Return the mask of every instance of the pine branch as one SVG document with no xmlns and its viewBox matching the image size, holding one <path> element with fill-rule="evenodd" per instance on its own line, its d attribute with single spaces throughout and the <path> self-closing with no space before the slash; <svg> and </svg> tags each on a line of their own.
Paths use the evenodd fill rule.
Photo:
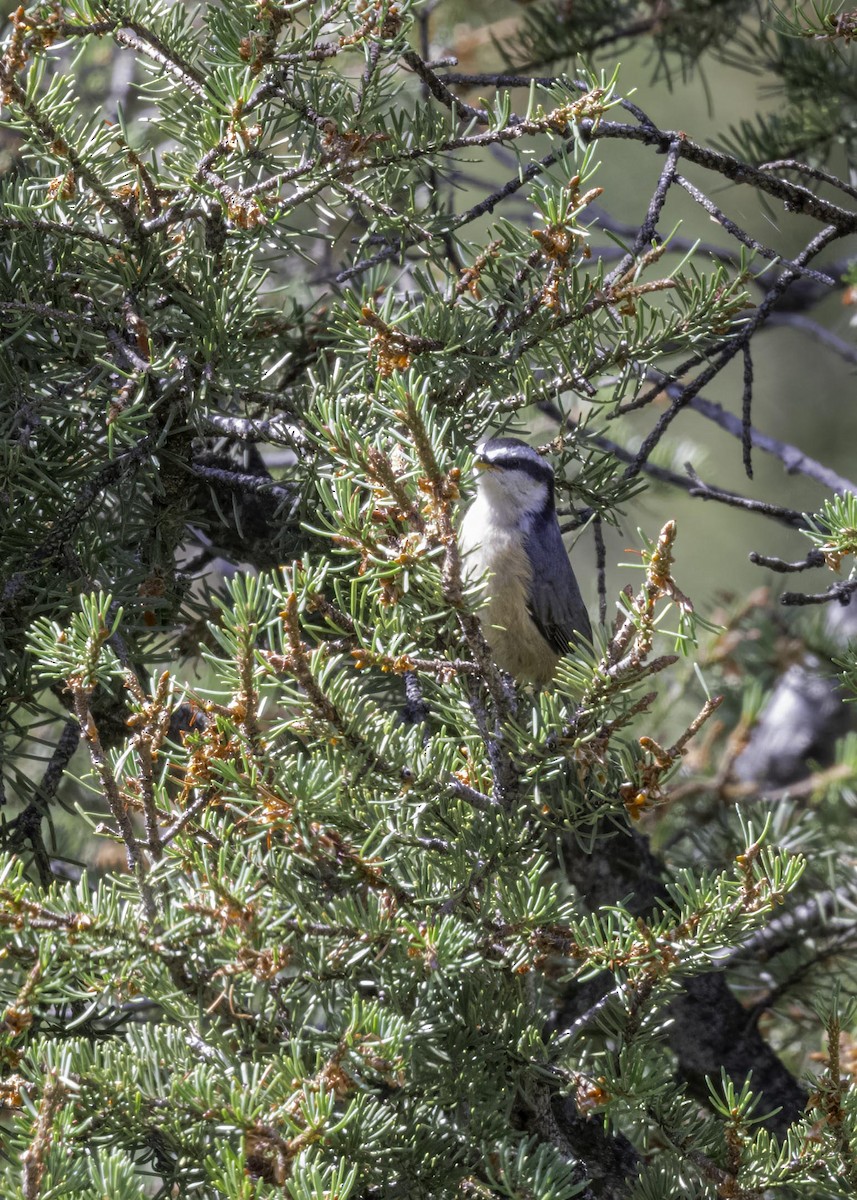
<svg viewBox="0 0 857 1200">
<path fill-rule="evenodd" d="M 721 971 L 699 975 L 685 983 L 682 994 L 671 1005 L 670 1047 L 678 1056 L 680 1071 L 700 1101 L 708 1101 L 707 1077 L 718 1076 L 722 1067 L 734 1080 L 743 1080 L 752 1063 L 754 1087 L 759 1091 L 765 1111 L 771 1112 L 766 1125 L 781 1135 L 803 1110 L 807 1095 L 763 1039 L 755 1024 L 749 1023 L 746 1012 L 732 994 Z M 647 918 L 657 906 L 673 904 L 666 886 L 668 874 L 662 861 L 652 853 L 647 839 L 630 829 L 614 831 L 611 836 L 597 843 L 589 853 L 582 853 L 579 847 L 568 847 L 567 868 L 569 878 L 593 912 L 612 902 L 610 897 L 623 896 L 631 912 Z M 577 1016 L 573 990 L 569 992 L 567 1007 L 557 1021 L 560 1031 Z"/>
</svg>

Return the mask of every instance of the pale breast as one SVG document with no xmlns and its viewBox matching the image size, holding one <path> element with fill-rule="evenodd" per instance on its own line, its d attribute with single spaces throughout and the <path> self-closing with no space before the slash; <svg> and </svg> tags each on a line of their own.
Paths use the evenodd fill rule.
<svg viewBox="0 0 857 1200">
<path fill-rule="evenodd" d="M 499 666 L 520 681 L 530 681 L 542 686 L 552 678 L 558 658 L 541 634 L 529 614 L 527 605 L 531 576 L 531 568 L 518 531 L 498 526 L 488 519 L 485 505 L 477 498 L 468 511 L 462 524 L 459 540 L 467 580 L 483 579 L 479 614 L 485 637 Z"/>
</svg>

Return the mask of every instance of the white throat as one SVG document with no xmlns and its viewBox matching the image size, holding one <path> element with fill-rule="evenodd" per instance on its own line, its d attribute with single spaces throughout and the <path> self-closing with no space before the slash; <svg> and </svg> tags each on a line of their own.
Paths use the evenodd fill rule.
<svg viewBox="0 0 857 1200">
<path fill-rule="evenodd" d="M 504 527 L 519 527 L 528 523 L 528 519 L 543 510 L 548 498 L 548 491 L 545 484 L 522 471 L 510 470 L 500 470 L 493 472 L 487 472 L 479 478 L 477 486 L 477 502 L 484 521 Z"/>
</svg>

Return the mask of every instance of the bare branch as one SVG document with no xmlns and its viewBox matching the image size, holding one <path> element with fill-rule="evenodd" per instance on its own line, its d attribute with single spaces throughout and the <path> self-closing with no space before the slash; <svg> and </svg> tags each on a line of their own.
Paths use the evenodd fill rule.
<svg viewBox="0 0 857 1200">
<path fill-rule="evenodd" d="M 779 459 L 789 473 L 798 473 L 812 479 L 835 492 L 857 491 L 855 483 L 815 460 L 795 446 L 750 427 L 750 438 L 752 445 L 761 449 Z M 691 400 L 690 407 L 737 438 L 743 438 L 743 429 L 741 419 L 726 411 L 720 405 L 699 395 Z M 671 395 L 674 384 L 666 389 Z"/>
<path fill-rule="evenodd" d="M 817 549 L 812 549 L 808 554 L 805 559 L 793 562 L 788 562 L 776 557 L 765 556 L 756 552 L 751 552 L 749 556 L 750 561 L 755 564 L 778 573 L 795 573 L 823 566 L 825 562 L 823 553 Z"/>
<path fill-rule="evenodd" d="M 650 248 L 656 233 L 657 225 L 671 184 L 681 178 L 677 173 L 677 166 L 682 147 L 682 137 L 678 137 L 671 143 L 655 190 L 650 201 L 645 217 L 635 237 L 631 252 L 605 277 L 605 285 L 609 287 L 622 278 L 642 252 Z"/>
<path fill-rule="evenodd" d="M 625 470 L 625 478 L 633 478 L 661 440 L 669 426 L 682 409 L 690 405 L 698 394 L 747 344 L 755 331 L 765 320 L 781 294 L 786 291 L 796 276 L 790 268 L 786 268 L 770 289 L 765 298 L 738 333 L 731 337 L 712 363 L 697 375 L 691 383 L 683 386 L 672 384 L 666 389 L 673 397 L 673 404 L 660 418 L 642 444 L 634 462 Z M 841 235 L 837 227 L 829 226 L 815 235 L 797 258 L 796 263 L 800 268 Z M 705 415 L 720 407 L 707 402 L 694 406 Z M 743 424 L 738 420 L 739 436 L 744 437 Z M 768 439 L 773 446 L 775 439 Z"/>
<path fill-rule="evenodd" d="M 786 259 L 776 251 L 766 246 L 748 234 L 729 218 L 706 196 L 683 176 L 677 173 L 675 180 L 697 203 L 735 239 L 768 261 L 781 262 L 796 275 L 805 276 L 829 288 L 835 285 L 835 280 L 827 275 L 801 266 L 796 263 Z"/>
<path fill-rule="evenodd" d="M 780 595 L 780 603 L 786 606 L 802 606 L 827 604 L 836 601 L 844 605 L 849 604 L 852 596 L 857 590 L 857 580 L 850 580 L 831 584 L 824 592 L 810 594 L 787 592 Z"/>
</svg>

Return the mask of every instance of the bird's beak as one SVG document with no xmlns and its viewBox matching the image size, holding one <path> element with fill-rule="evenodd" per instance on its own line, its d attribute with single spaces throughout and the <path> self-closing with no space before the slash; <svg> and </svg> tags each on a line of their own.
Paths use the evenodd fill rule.
<svg viewBox="0 0 857 1200">
<path fill-rule="evenodd" d="M 484 458 L 477 455 L 473 461 L 473 467 L 474 471 L 479 472 L 493 471 L 497 468 Z"/>
</svg>

